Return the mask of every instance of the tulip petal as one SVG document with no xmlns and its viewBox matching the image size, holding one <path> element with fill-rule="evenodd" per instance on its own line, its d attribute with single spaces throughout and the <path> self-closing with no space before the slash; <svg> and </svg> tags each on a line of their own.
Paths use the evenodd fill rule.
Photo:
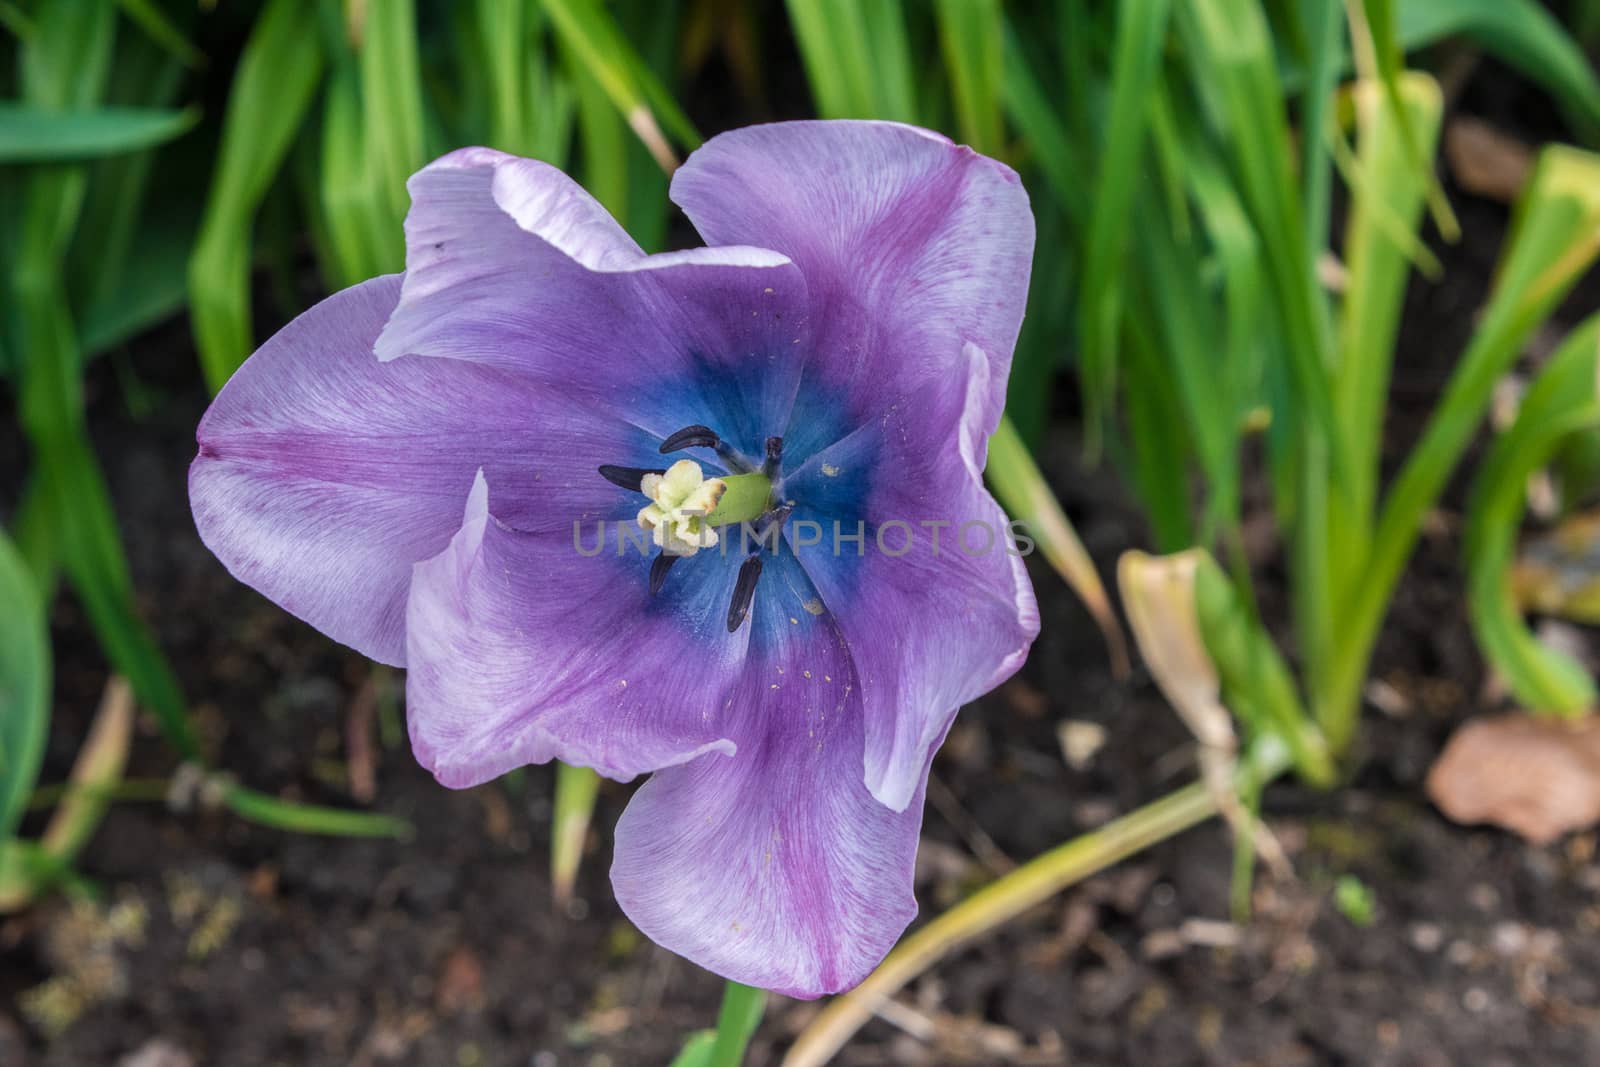
<svg viewBox="0 0 1600 1067">
<path fill-rule="evenodd" d="M 906 809 L 919 791 L 927 763 L 960 706 L 993 688 L 1018 670 L 1039 627 L 1037 607 L 1025 567 L 1008 536 L 1008 518 L 983 486 L 980 460 L 989 360 L 975 346 L 967 345 L 969 372 L 942 383 L 932 382 L 880 419 L 821 452 L 786 479 L 785 492 L 803 503 L 806 516 L 864 538 L 860 544 L 834 541 L 831 527 L 815 549 L 796 551 L 849 644 L 864 702 L 864 779 L 872 794 L 894 811 Z M 943 437 L 936 431 L 959 406 L 958 431 Z"/>
<path fill-rule="evenodd" d="M 988 440 L 1004 407 L 1004 385 L 1025 302 L 1034 231 L 1026 195 L 1010 169 L 922 129 L 877 122 L 801 122 L 748 128 L 721 135 L 698 150 L 674 177 L 672 195 L 711 245 L 755 241 L 789 255 L 805 271 L 817 332 L 786 442 L 805 462 L 786 475 L 785 494 L 797 500 L 796 517 L 840 524 L 848 536 L 859 522 L 868 542 L 861 554 L 812 552 L 803 559 L 827 607 L 843 627 L 861 678 L 865 725 L 864 777 L 873 795 L 895 811 L 911 803 L 926 759 L 960 705 L 998 684 L 1019 666 L 1038 627 L 1036 606 L 1021 560 L 1006 553 L 1006 518 L 981 485 Z M 812 401 L 853 411 L 846 433 L 813 416 Z M 983 549 L 971 557 L 952 541 L 968 523 Z M 943 523 L 944 551 L 935 556 L 926 523 Z M 895 522 L 908 524 L 912 547 L 896 555 L 905 535 Z"/>
<path fill-rule="evenodd" d="M 739 747 L 736 757 L 711 754 L 655 774 L 638 790 L 617 825 L 612 884 L 624 912 L 651 939 L 726 978 L 807 999 L 854 986 L 882 959 L 916 913 L 912 877 L 921 817 L 922 790 L 898 813 L 876 802 L 861 782 L 863 712 L 843 636 L 828 617 L 811 615 L 797 603 L 810 587 L 791 557 L 777 557 L 760 580 L 777 579 L 755 613 L 747 664 L 729 698 L 728 731 Z"/>
<path fill-rule="evenodd" d="M 713 426 L 726 439 L 758 457 L 765 437 L 786 421 L 809 340 L 805 280 L 786 256 L 760 248 L 703 248 L 646 257 L 589 195 L 553 166 L 472 147 L 446 155 L 414 175 L 408 184 L 413 203 L 407 218 L 407 272 L 399 306 L 377 342 L 377 355 L 386 360 L 405 354 L 452 358 L 508 368 L 586 408 L 617 414 L 662 437 L 692 423 Z"/>
<path fill-rule="evenodd" d="M 659 441 L 687 424 L 714 424 L 731 444 L 755 457 L 791 407 L 807 332 L 804 280 L 783 257 L 758 250 L 721 250 L 643 258 L 589 197 L 551 167 L 478 149 L 450 155 L 414 177 L 412 274 L 357 285 L 313 308 L 274 337 L 232 378 L 202 422 L 190 493 L 202 537 L 237 577 L 334 638 L 386 663 L 405 663 L 404 612 L 411 565 L 439 553 L 455 531 L 474 472 L 485 467 L 497 488 L 496 516 L 519 529 L 569 531 L 572 520 L 614 517 L 641 503 L 597 477 L 598 466 L 660 467 Z M 541 189 L 547 194 L 540 237 L 521 229 L 494 196 L 529 223 Z M 707 449 L 696 457 L 718 474 L 718 458 Z M 444 253 L 468 243 L 473 251 L 453 260 Z"/>
<path fill-rule="evenodd" d="M 1006 378 L 1025 303 L 1034 236 L 1027 195 L 1010 168 L 923 129 L 886 122 L 804 121 L 747 127 L 718 135 L 694 152 L 673 177 L 670 193 L 711 246 L 758 244 L 785 254 L 804 271 L 818 336 L 806 376 L 843 392 L 853 405 L 857 424 L 873 420 L 890 400 L 923 379 L 965 374 L 964 345 L 972 342 L 987 354 L 992 390 L 980 415 L 979 467 L 1003 407 Z M 786 435 L 798 450 L 813 451 L 802 424 Z"/>
<path fill-rule="evenodd" d="M 407 617 L 407 710 L 414 755 L 446 786 L 461 788 L 485 782 L 517 766 L 558 758 L 622 780 L 713 751 L 734 753 L 720 720 L 724 699 L 740 670 L 747 635 L 729 634 L 723 623 L 739 560 L 710 551 L 673 570 L 660 594 L 651 596 L 648 576 L 654 552 L 620 539 L 617 524 L 607 524 L 604 541 L 589 532 L 531 533 L 510 529 L 492 513 L 489 481 L 477 476 L 460 529 L 442 553 L 415 566 Z"/>
<path fill-rule="evenodd" d="M 337 293 L 284 327 L 232 376 L 198 427 L 199 452 L 189 474 L 191 505 L 201 538 L 236 577 L 328 635 L 384 663 L 404 665 L 404 608 L 413 564 L 440 551 L 460 525 L 462 505 L 480 466 L 493 474 L 507 497 L 500 514 L 520 528 L 570 533 L 574 518 L 626 515 L 636 502 L 574 457 L 591 455 L 627 465 L 656 466 L 655 438 L 628 423 L 532 390 L 514 373 L 463 362 L 408 358 L 380 364 L 371 347 L 399 296 L 400 278 L 386 276 Z"/>
</svg>

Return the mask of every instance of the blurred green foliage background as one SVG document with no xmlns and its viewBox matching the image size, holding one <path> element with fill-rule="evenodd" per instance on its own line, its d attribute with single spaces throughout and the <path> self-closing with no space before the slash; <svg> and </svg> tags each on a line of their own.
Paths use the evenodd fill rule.
<svg viewBox="0 0 1600 1067">
<path fill-rule="evenodd" d="M 82 603 L 108 659 L 186 762 L 201 758 L 177 676 L 139 617 L 115 515 L 85 425 L 82 379 L 88 363 L 166 318 L 188 315 L 199 375 L 215 391 L 263 337 L 252 310 L 280 322 L 320 294 L 402 266 L 406 177 L 432 157 L 463 144 L 484 144 L 567 167 L 652 252 L 689 238 L 666 199 L 667 173 L 703 136 L 689 112 L 729 124 L 755 117 L 875 117 L 929 125 L 1017 167 L 1031 195 L 1040 232 L 1029 310 L 989 474 L 1001 501 L 1038 532 L 1046 558 L 1081 593 L 1119 656 L 1120 629 L 1101 583 L 1029 454 L 1069 385 L 1088 458 L 1116 465 L 1142 502 L 1157 551 L 1201 550 L 1185 591 L 1152 609 L 1194 617 L 1238 730 L 1270 775 L 1291 764 L 1308 782 L 1335 784 L 1354 735 L 1370 654 L 1417 532 L 1480 424 L 1495 384 L 1600 251 L 1600 84 L 1583 49 L 1600 38 L 1600 3 L 1521 0 L 1074 0 L 791 0 L 785 5 L 713 0 L 289 0 L 211 5 L 173 0 L 0 0 L 0 369 L 30 452 L 20 499 L 7 502 L 0 560 L 0 898 L 26 896 L 70 875 L 70 850 L 13 837 L 34 787 L 49 722 L 50 660 L 45 608 L 61 583 Z M 1519 199 L 1488 304 L 1419 442 L 1387 485 L 1379 475 L 1384 418 L 1407 279 L 1440 269 L 1428 242 L 1454 239 L 1458 228 L 1432 166 L 1443 106 L 1433 67 L 1464 41 L 1540 86 L 1571 144 L 1544 149 Z M 1534 711 L 1582 714 L 1596 698 L 1587 670 L 1534 639 L 1506 585 L 1530 472 L 1596 436 L 1596 319 L 1574 330 L 1482 466 L 1468 521 L 1469 601 L 1485 653 Z M 1290 578 L 1293 631 L 1283 644 L 1260 623 L 1241 527 L 1248 471 L 1263 471 Z M 228 784 L 228 802 L 240 816 L 314 832 L 394 833 L 392 820 L 291 805 Z M 582 810 L 594 793 L 572 778 L 562 794 Z M 710 85 L 722 96 L 687 103 L 685 87 Z"/>
</svg>

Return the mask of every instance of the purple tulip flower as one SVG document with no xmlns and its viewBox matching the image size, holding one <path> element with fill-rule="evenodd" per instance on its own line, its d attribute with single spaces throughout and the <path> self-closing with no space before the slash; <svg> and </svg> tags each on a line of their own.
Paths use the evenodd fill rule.
<svg viewBox="0 0 1600 1067">
<path fill-rule="evenodd" d="M 189 492 L 201 537 L 235 576 L 328 635 L 383 663 L 406 667 L 408 725 L 416 757 L 448 787 L 476 786 L 520 765 L 558 759 L 622 780 L 650 773 L 618 822 L 612 881 L 622 909 L 651 939 L 730 979 L 807 998 L 852 987 L 879 962 L 915 914 L 912 875 L 929 764 L 959 708 L 1014 673 L 1038 630 L 1036 603 L 1021 560 L 1003 547 L 1006 519 L 981 482 L 1024 306 L 1035 229 L 1025 193 L 1011 169 L 925 130 L 876 122 L 799 122 L 739 129 L 708 141 L 673 177 L 671 192 L 709 246 L 649 256 L 576 184 L 548 165 L 475 147 L 448 154 L 411 178 L 406 271 L 338 292 L 288 325 L 242 365 L 201 421 Z M 769 488 L 742 529 L 683 512 L 716 508 L 739 481 Z"/>
</svg>

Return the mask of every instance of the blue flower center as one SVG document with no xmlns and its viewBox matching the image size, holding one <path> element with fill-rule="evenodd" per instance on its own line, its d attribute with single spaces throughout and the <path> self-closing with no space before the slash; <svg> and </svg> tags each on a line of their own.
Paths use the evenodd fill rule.
<svg viewBox="0 0 1600 1067">
<path fill-rule="evenodd" d="M 738 527 L 740 547 L 746 554 L 738 573 L 727 614 L 727 630 L 735 633 L 748 616 L 763 565 L 762 550 L 776 545 L 784 523 L 792 512 L 792 503 L 781 502 L 783 437 L 767 436 L 762 460 L 757 464 L 707 426 L 693 423 L 667 436 L 658 449 L 663 456 L 691 448 L 711 448 L 733 473 L 724 482 L 739 482 L 758 491 L 755 497 L 748 496 L 739 504 L 718 505 L 715 512 L 697 513 L 688 519 L 698 533 L 701 522 Z M 673 564 L 697 550 L 717 543 L 716 533 L 702 534 L 700 544 L 679 547 L 681 539 L 665 525 L 657 533 L 656 541 L 662 550 L 653 558 L 648 581 L 652 596 L 659 593 Z M 639 468 L 602 464 L 598 472 L 613 484 L 651 495 L 664 476 L 671 477 L 665 469 Z M 698 482 L 700 469 L 690 462 L 680 461 L 675 467 L 689 468 L 689 474 Z M 641 523 L 652 521 L 644 516 L 662 510 L 654 506 L 641 511 Z M 661 520 L 669 525 L 670 515 Z M 739 497 L 737 492 L 725 496 Z"/>
</svg>

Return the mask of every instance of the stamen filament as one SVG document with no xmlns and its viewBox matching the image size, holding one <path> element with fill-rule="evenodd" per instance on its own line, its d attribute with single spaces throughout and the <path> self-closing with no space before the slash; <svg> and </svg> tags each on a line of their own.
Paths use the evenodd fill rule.
<svg viewBox="0 0 1600 1067">
<path fill-rule="evenodd" d="M 779 436 L 771 436 L 766 439 L 765 446 L 765 459 L 760 471 L 770 479 L 776 480 L 781 463 L 783 451 L 783 439 Z"/>
</svg>

